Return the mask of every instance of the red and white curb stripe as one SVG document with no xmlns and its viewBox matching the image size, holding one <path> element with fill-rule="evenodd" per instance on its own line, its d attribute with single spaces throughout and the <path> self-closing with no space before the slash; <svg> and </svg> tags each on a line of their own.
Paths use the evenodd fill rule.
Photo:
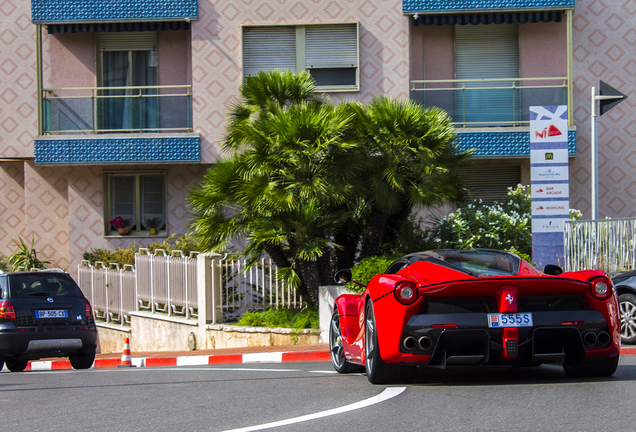
<svg viewBox="0 0 636 432">
<path fill-rule="evenodd" d="M 261 363 L 277 363 L 300 362 L 331 361 L 330 353 L 325 351 L 300 351 L 298 352 L 277 352 L 200 356 L 156 357 L 132 358 L 132 366 L 145 367 L 185 366 L 204 365 L 238 364 Z M 72 369 L 69 360 L 55 360 L 51 361 L 31 361 L 25 370 L 37 371 L 42 370 L 61 370 Z M 92 367 L 98 369 L 115 368 L 121 364 L 121 359 L 96 359 Z"/>
</svg>

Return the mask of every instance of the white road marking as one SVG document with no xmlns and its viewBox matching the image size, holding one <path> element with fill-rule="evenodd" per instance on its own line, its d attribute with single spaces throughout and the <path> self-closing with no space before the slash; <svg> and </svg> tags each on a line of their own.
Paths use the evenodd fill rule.
<svg viewBox="0 0 636 432">
<path fill-rule="evenodd" d="M 308 371 L 309 373 L 313 373 L 330 374 L 337 374 L 338 372 L 334 370 L 328 370 L 324 371 L 319 370 L 315 371 Z"/>
<path fill-rule="evenodd" d="M 406 387 L 389 387 L 380 394 L 362 401 L 341 407 L 316 413 L 279 421 L 248 427 L 224 431 L 225 432 L 246 432 L 255 431 L 294 424 L 307 421 L 339 414 L 359 409 L 377 404 L 397 396 L 405 391 Z"/>
</svg>

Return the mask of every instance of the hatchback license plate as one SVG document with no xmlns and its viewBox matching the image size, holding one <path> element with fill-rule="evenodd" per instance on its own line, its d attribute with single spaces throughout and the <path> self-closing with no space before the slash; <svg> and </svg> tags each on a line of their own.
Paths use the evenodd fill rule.
<svg viewBox="0 0 636 432">
<path fill-rule="evenodd" d="M 533 327 L 532 313 L 522 313 L 506 314 L 498 313 L 496 314 L 488 314 L 488 324 L 490 328 L 517 327 Z"/>
<path fill-rule="evenodd" d="M 37 310 L 36 313 L 36 318 L 67 318 L 68 316 L 68 311 L 66 310 Z"/>
</svg>

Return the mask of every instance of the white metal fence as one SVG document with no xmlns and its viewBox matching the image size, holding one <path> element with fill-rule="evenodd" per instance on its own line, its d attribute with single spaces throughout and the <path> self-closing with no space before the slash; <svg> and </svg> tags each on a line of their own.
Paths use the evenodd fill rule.
<svg viewBox="0 0 636 432">
<path fill-rule="evenodd" d="M 278 280 L 278 268 L 272 263 L 271 259 L 263 259 L 258 263 L 248 269 L 246 260 L 219 260 L 222 274 L 222 310 L 225 317 L 232 318 L 238 316 L 247 311 L 262 310 L 277 307 L 300 308 L 305 306 L 301 296 L 297 296 L 296 290 Z"/>
<path fill-rule="evenodd" d="M 102 321 L 126 325 L 130 323 L 129 311 L 143 311 L 187 318 L 198 318 L 197 258 L 198 252 L 193 252 L 187 257 L 180 251 L 174 251 L 169 256 L 165 250 L 157 249 L 151 255 L 148 249 L 142 248 L 135 258 L 135 266 L 127 265 L 120 269 L 118 265 L 96 262 L 94 266 L 87 261 L 82 261 L 78 268 L 79 286 L 91 302 L 97 318 Z M 245 260 L 221 260 L 212 260 L 212 271 L 220 272 L 220 307 L 225 319 L 235 318 L 247 311 L 264 310 L 275 307 L 301 308 L 305 306 L 301 296 L 297 296 L 294 289 L 278 281 L 278 268 L 269 260 L 262 259 L 258 264 L 248 268 Z"/>
<path fill-rule="evenodd" d="M 632 218 L 614 219 L 583 221 L 566 221 L 564 228 L 565 255 L 564 260 L 564 271 L 574 271 L 588 269 L 601 269 L 610 274 L 636 269 L 636 219 Z"/>
</svg>

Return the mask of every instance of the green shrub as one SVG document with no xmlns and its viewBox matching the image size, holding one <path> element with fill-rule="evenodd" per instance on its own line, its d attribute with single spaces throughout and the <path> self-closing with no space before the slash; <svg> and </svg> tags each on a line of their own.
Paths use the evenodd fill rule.
<svg viewBox="0 0 636 432">
<path fill-rule="evenodd" d="M 240 326 L 263 327 L 277 327 L 299 329 L 311 328 L 314 329 L 319 329 L 319 321 L 318 312 L 311 309 L 298 309 L 279 308 L 275 309 L 270 309 L 264 312 L 259 311 L 253 312 L 246 312 L 236 324 Z"/>
<path fill-rule="evenodd" d="M 391 255 L 389 256 L 376 256 L 363 259 L 356 265 L 352 269 L 352 279 L 366 286 L 374 275 L 384 273 L 388 267 L 393 261 L 402 255 Z M 364 288 L 358 285 L 349 282 L 346 287 L 353 292 L 360 292 L 364 291 Z"/>
<path fill-rule="evenodd" d="M 97 262 L 104 262 L 107 267 L 112 263 L 118 263 L 121 269 L 126 264 L 135 265 L 135 255 L 139 252 L 139 248 L 143 247 L 148 249 L 150 254 L 154 254 L 156 249 L 164 249 L 169 256 L 173 250 L 181 250 L 184 256 L 189 256 L 191 251 L 202 252 L 202 248 L 201 244 L 188 234 L 177 237 L 176 233 L 172 235 L 162 242 L 156 241 L 147 246 L 138 246 L 135 241 L 125 248 L 118 248 L 114 251 L 102 249 L 94 249 L 83 252 L 82 256 L 83 260 L 87 260 L 93 265 Z"/>
<path fill-rule="evenodd" d="M 529 187 L 519 185 L 515 188 L 508 188 L 507 201 L 503 203 L 496 202 L 491 205 L 486 205 L 480 200 L 475 200 L 463 209 L 459 209 L 452 213 L 440 219 L 432 232 L 437 248 L 449 248 L 468 249 L 477 247 L 509 250 L 513 249 L 529 257 L 532 253 L 531 228 L 531 199 Z"/>
</svg>

